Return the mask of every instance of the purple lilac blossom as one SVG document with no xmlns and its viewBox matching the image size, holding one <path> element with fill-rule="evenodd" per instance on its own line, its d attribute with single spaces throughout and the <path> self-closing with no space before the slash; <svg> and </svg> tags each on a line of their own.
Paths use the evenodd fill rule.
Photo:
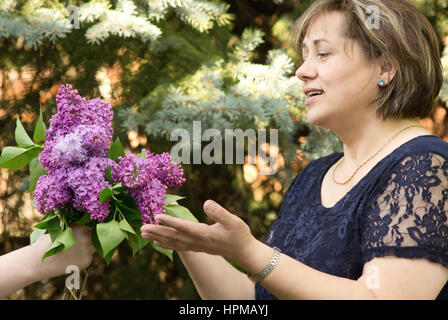
<svg viewBox="0 0 448 320">
<path fill-rule="evenodd" d="M 143 188 L 135 189 L 130 189 L 129 192 L 136 202 L 139 208 L 142 219 L 143 224 L 159 224 L 158 220 L 154 220 L 155 215 L 166 212 L 163 208 L 166 199 L 164 195 L 166 191 L 166 186 L 162 184 L 159 180 L 155 179 L 150 179 L 147 183 Z"/>
<path fill-rule="evenodd" d="M 101 203 L 97 197 L 103 188 L 112 186 L 105 180 L 104 173 L 105 168 L 116 165 L 113 160 L 106 158 L 113 132 L 111 124 L 113 113 L 110 104 L 99 99 L 94 99 L 87 101 L 78 94 L 77 90 L 73 89 L 70 84 L 60 86 L 56 99 L 58 111 L 50 120 L 50 127 L 46 133 L 46 139 L 43 146 L 44 150 L 39 155 L 39 160 L 42 166 L 48 171 L 47 175 L 40 177 L 37 183 L 35 193 L 35 205 L 40 213 L 46 214 L 51 210 L 60 208 L 66 205 L 72 205 L 75 209 L 89 212 L 92 219 L 102 221 L 109 215 L 110 202 Z"/>
<path fill-rule="evenodd" d="M 105 101 L 97 98 L 93 98 L 87 102 L 83 116 L 81 119 L 81 124 L 98 126 L 104 128 L 106 137 L 108 137 L 108 140 L 112 139 L 113 133 L 112 125 L 111 125 L 113 118 L 113 113 L 111 105 Z"/>
<path fill-rule="evenodd" d="M 109 143 L 111 139 L 106 133 L 105 129 L 103 127 L 92 125 L 80 125 L 75 129 L 73 134 L 79 137 L 82 142 L 83 149 L 92 157 L 106 157 L 109 149 Z"/>
<path fill-rule="evenodd" d="M 49 160 L 53 162 L 45 165 L 48 167 L 66 167 L 73 165 L 78 165 L 84 163 L 87 159 L 87 150 L 83 147 L 83 143 L 82 138 L 78 135 L 74 133 L 70 133 L 61 139 L 56 142 L 51 151 Z"/>
<path fill-rule="evenodd" d="M 154 155 L 145 149 L 148 158 L 152 158 L 155 160 L 157 169 L 156 176 L 162 183 L 168 186 L 179 186 L 183 184 L 186 180 L 183 176 L 183 170 L 181 166 L 175 163 L 171 159 L 170 154 L 166 152 L 161 154 Z"/>
<path fill-rule="evenodd" d="M 74 128 L 80 124 L 84 111 L 86 108 L 87 103 L 86 99 L 80 96 L 77 90 L 72 89 L 71 85 L 67 84 L 68 85 L 61 85 L 58 91 L 56 98 L 58 112 L 51 117 L 50 122 L 50 126 L 46 133 L 46 142 L 52 141 L 60 137 L 72 132 Z"/>
<path fill-rule="evenodd" d="M 142 158 L 134 154 L 129 153 L 123 157 L 119 157 L 119 162 L 112 170 L 112 177 L 114 181 L 122 183 L 128 189 L 130 194 L 135 200 L 139 208 L 142 217 L 143 223 L 158 223 L 152 218 L 156 215 L 165 212 L 163 208 L 166 200 L 164 196 L 167 186 L 179 186 L 186 180 L 182 177 L 183 171 L 179 166 L 172 162 L 168 153 L 155 155 L 144 149 L 146 157 Z"/>
<path fill-rule="evenodd" d="M 100 99 L 95 98 L 91 100 L 87 101 L 78 94 L 77 90 L 74 90 L 70 84 L 60 86 L 56 99 L 58 106 L 58 112 L 50 120 L 50 127 L 46 133 L 46 139 L 43 146 L 44 151 L 40 153 L 39 159 L 43 167 L 48 171 L 63 167 L 68 163 L 81 165 L 80 159 L 87 160 L 84 156 L 87 152 L 88 157 L 106 156 L 113 133 L 111 122 L 113 118 L 113 112 L 110 104 Z M 74 146 L 62 146 L 61 139 L 72 135 L 80 136 L 82 147 L 86 152 L 80 151 L 79 143 Z M 73 159 L 68 159 L 69 156 L 73 156 Z M 61 155 L 61 151 L 66 151 L 62 154 Z M 54 149 L 57 144 L 58 148 Z"/>
<path fill-rule="evenodd" d="M 140 158 L 135 154 L 129 153 L 123 157 L 119 157 L 119 162 L 117 166 L 112 170 L 112 177 L 114 181 L 123 183 L 124 186 L 129 189 L 137 189 L 141 188 L 146 185 L 149 180 L 154 174 L 154 170 L 148 166 L 148 160 L 144 158 Z"/>
<path fill-rule="evenodd" d="M 44 150 L 39 155 L 39 159 L 43 167 L 48 171 L 72 165 L 82 165 L 91 157 L 106 157 L 108 152 L 110 139 L 105 133 L 105 129 L 97 126 L 80 125 L 75 128 L 73 132 L 61 137 L 57 140 L 44 144 Z"/>
<path fill-rule="evenodd" d="M 51 175 L 44 175 L 39 178 L 35 190 L 35 194 L 34 203 L 38 211 L 43 214 L 46 214 L 50 211 L 71 204 L 72 194 L 68 184 L 67 178 L 68 178 L 66 169 L 59 169 L 54 171 Z"/>
<path fill-rule="evenodd" d="M 60 85 L 56 98 L 58 107 L 58 111 L 50 120 L 50 127 L 46 133 L 46 141 L 51 141 L 58 137 L 63 136 L 73 131 L 78 125 L 91 125 L 104 128 L 106 132 L 106 137 L 112 138 L 113 132 L 111 123 L 113 118 L 113 113 L 111 105 L 105 101 L 95 98 L 88 101 L 79 95 L 77 90 L 74 90 L 70 84 Z"/>
<path fill-rule="evenodd" d="M 46 140 L 43 146 L 44 151 L 40 153 L 39 159 L 43 167 L 48 171 L 48 175 L 41 177 L 37 184 L 35 194 L 35 205 L 41 213 L 45 214 L 54 209 L 69 205 L 80 211 L 85 211 L 89 213 L 92 220 L 103 221 L 109 215 L 110 201 L 101 203 L 98 198 L 99 193 L 106 187 L 111 187 L 110 183 L 104 179 L 104 170 L 108 167 L 112 167 L 112 177 L 115 182 L 122 182 L 136 202 L 139 208 L 144 223 L 159 223 L 154 220 L 154 216 L 164 212 L 166 186 L 180 186 L 185 180 L 183 176 L 183 169 L 172 161 L 168 153 L 155 155 L 144 149 L 147 158 L 142 158 L 129 152 L 125 157 L 119 157 L 119 164 L 110 159 L 106 158 L 113 132 L 111 124 L 113 113 L 110 104 L 100 99 L 94 99 L 87 101 L 79 95 L 69 84 L 60 86 L 56 99 L 58 104 L 58 113 L 53 116 L 50 121 L 50 127 L 46 134 Z"/>
<path fill-rule="evenodd" d="M 96 220 L 102 222 L 109 214 L 110 202 L 100 202 L 98 198 L 99 195 L 102 190 L 107 187 L 113 187 L 110 183 L 105 180 L 104 175 L 104 170 L 109 166 L 113 166 L 113 160 L 105 158 L 92 158 L 83 166 L 72 170 L 68 179 L 68 183 L 73 192 L 73 207 L 80 211 L 85 211 L 89 213 L 92 220 Z"/>
</svg>

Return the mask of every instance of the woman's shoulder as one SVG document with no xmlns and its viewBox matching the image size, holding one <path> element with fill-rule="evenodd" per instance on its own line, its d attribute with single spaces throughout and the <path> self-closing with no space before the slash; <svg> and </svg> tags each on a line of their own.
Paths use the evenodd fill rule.
<svg viewBox="0 0 448 320">
<path fill-rule="evenodd" d="M 405 148 L 414 153 L 419 152 L 430 152 L 440 154 L 448 159 L 448 142 L 444 141 L 439 137 L 435 135 L 421 135 L 423 136 L 418 136 L 410 140 L 405 144 L 407 148 Z"/>
<path fill-rule="evenodd" d="M 425 160 L 430 160 L 438 162 L 443 162 L 448 161 L 448 143 L 437 136 L 433 135 L 426 135 L 422 136 L 419 136 L 412 139 L 391 153 L 392 167 L 405 165 L 410 160 L 414 161 Z"/>
<path fill-rule="evenodd" d="M 390 188 L 394 187 L 398 188 L 415 184 L 421 184 L 422 186 L 427 183 L 431 184 L 435 181 L 446 181 L 448 177 L 448 143 L 436 136 L 432 135 L 427 135 L 423 136 L 419 136 L 410 140 L 392 152 L 389 156 L 382 160 L 382 164 L 378 166 L 375 174 L 372 180 L 376 186 L 375 189 Z"/>
</svg>

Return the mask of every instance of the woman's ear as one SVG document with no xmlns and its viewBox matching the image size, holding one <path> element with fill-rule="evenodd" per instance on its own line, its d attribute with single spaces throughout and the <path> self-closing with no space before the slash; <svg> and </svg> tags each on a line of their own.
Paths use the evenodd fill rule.
<svg viewBox="0 0 448 320">
<path fill-rule="evenodd" d="M 391 82 L 394 77 L 396 73 L 397 69 L 394 64 L 390 61 L 386 61 L 382 55 L 378 60 L 379 70 L 379 79 L 377 80 L 382 80 L 387 84 Z"/>
</svg>

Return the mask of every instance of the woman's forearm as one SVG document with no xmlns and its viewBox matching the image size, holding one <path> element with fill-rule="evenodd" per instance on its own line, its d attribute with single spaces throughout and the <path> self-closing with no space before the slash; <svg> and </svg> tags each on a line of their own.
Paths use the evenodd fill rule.
<svg viewBox="0 0 448 320">
<path fill-rule="evenodd" d="M 33 256 L 29 246 L 24 247 L 4 255 L 0 256 L 0 297 L 4 297 L 9 295 L 24 287 L 29 285 L 38 280 L 36 271 L 31 266 L 30 256 Z"/>
<path fill-rule="evenodd" d="M 74 226 L 73 231 L 77 242 L 71 247 L 55 255 L 49 257 L 42 261 L 42 257 L 51 246 L 52 242 L 49 234 L 45 234 L 32 244 L 4 255 L 0 256 L 0 297 L 6 296 L 22 288 L 40 280 L 55 277 L 65 274 L 68 265 L 72 265 L 76 266 L 81 270 L 87 267 L 91 262 L 93 254 L 95 250 L 91 242 L 90 237 L 91 237 L 89 228 L 84 226 Z"/>
<path fill-rule="evenodd" d="M 199 252 L 185 251 L 177 251 L 180 257 L 190 275 L 197 290 L 202 299 L 208 299 L 215 300 L 219 299 L 226 300 L 230 299 L 241 300 L 255 299 L 255 287 L 253 282 L 248 279 L 246 275 L 235 268 L 221 256 Z"/>
<path fill-rule="evenodd" d="M 272 271 L 260 284 L 268 290 L 279 299 L 325 299 L 323 300 L 352 299 L 370 300 L 376 298 L 372 291 L 359 281 L 339 277 L 322 272 L 312 268 L 286 255 L 281 254 L 277 264 Z M 262 271 L 269 262 L 273 254 L 273 249 L 260 241 L 255 240 L 252 245 L 245 254 L 234 258 L 237 263 L 248 272 L 256 274 Z"/>
</svg>

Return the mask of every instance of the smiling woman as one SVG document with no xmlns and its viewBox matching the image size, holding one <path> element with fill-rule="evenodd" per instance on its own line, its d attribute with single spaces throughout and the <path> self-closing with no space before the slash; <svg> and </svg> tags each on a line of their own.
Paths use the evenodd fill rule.
<svg viewBox="0 0 448 320">
<path fill-rule="evenodd" d="M 302 63 L 295 75 L 303 81 L 304 92 L 307 96 L 308 122 L 331 129 L 343 141 L 343 151 L 313 161 L 296 177 L 285 195 L 280 212 L 263 242 L 255 240 L 245 222 L 210 200 L 204 204 L 204 212 L 217 223 L 209 225 L 183 221 L 163 214 L 156 216 L 161 225 L 142 226 L 142 236 L 154 239 L 160 246 L 177 250 L 201 296 L 210 299 L 440 299 L 448 297 L 448 144 L 425 130 L 419 120 L 431 114 L 442 83 L 442 71 L 436 35 L 424 15 L 406 0 L 316 0 L 296 22 L 293 31 L 293 40 L 302 55 Z M 228 264 L 224 258 L 230 259 L 247 272 L 249 277 Z M 375 13 L 373 24 L 368 12 Z"/>
<path fill-rule="evenodd" d="M 354 60 L 359 56 L 365 64 L 373 67 L 380 60 L 384 71 L 393 70 L 395 72 L 384 72 L 381 78 L 384 84 L 369 105 L 375 106 L 378 117 L 390 118 L 428 117 L 433 111 L 433 101 L 440 91 L 443 80 L 442 69 L 437 38 L 427 18 L 407 1 L 354 1 L 316 1 L 294 24 L 292 32 L 292 44 L 305 60 L 311 52 L 320 61 L 334 53 L 337 60 L 332 65 L 337 64 L 346 72 L 335 72 L 339 79 L 339 86 L 343 87 L 345 83 L 353 79 L 345 79 L 345 74 L 353 74 L 352 70 L 359 67 Z M 326 36 L 312 39 L 312 46 L 308 44 L 306 33 Z M 378 24 L 375 28 L 369 22 L 372 15 L 370 8 L 376 8 L 374 17 Z M 377 81 L 374 70 L 367 70 L 375 87 Z M 339 53 L 347 53 L 347 46 L 351 47 L 351 54 L 341 58 Z M 306 67 L 302 64 L 302 68 L 297 71 L 301 79 L 306 76 L 302 71 Z M 329 19 L 321 19 L 326 15 Z M 366 84 L 365 80 L 360 84 Z"/>
</svg>

